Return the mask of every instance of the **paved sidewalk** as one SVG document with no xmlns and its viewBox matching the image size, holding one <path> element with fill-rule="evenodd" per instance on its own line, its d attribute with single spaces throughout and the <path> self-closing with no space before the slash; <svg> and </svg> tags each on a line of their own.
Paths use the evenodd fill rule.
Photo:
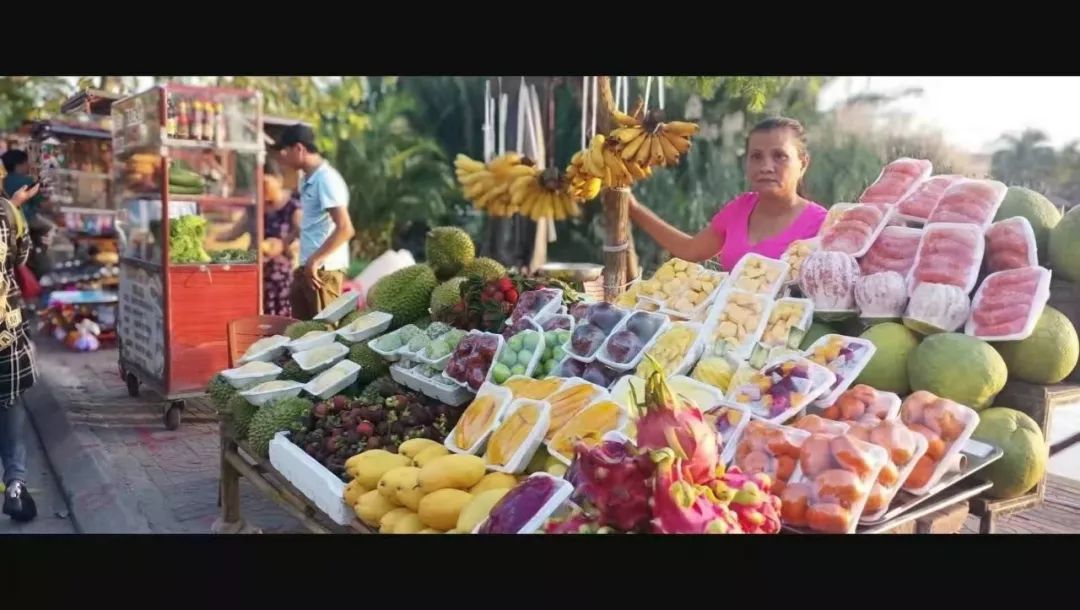
<svg viewBox="0 0 1080 610">
<path fill-rule="evenodd" d="M 62 494 L 50 469 L 40 441 L 32 425 L 28 421 L 24 432 L 27 450 L 28 487 L 37 506 L 38 516 L 34 521 L 27 523 L 16 523 L 5 515 L 0 515 L 0 536 L 8 534 L 72 534 L 76 532 Z"/>
<path fill-rule="evenodd" d="M 171 432 L 164 429 L 162 400 L 152 395 L 131 399 L 118 373 L 117 352 L 111 349 L 90 353 L 74 353 L 43 337 L 38 343 L 42 374 L 40 384 L 27 395 L 31 418 L 42 439 L 79 532 L 94 533 L 208 533 L 218 514 L 219 445 L 218 426 L 212 412 L 190 404 L 179 429 Z M 268 532 L 301 532 L 299 523 L 244 481 L 241 486 L 243 514 L 247 522 Z"/>
</svg>

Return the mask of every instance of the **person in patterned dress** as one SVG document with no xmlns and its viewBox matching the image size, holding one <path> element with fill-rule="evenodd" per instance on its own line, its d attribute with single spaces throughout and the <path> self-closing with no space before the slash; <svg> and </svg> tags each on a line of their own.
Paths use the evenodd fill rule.
<svg viewBox="0 0 1080 610">
<path fill-rule="evenodd" d="M 16 277 L 16 268 L 26 263 L 32 246 L 27 223 L 19 208 L 36 195 L 38 187 L 24 187 L 12 194 L 11 200 L 0 199 L 0 257 L 3 261 L 3 269 L 0 275 L 0 334 L 0 460 L 3 466 L 3 480 L 6 486 L 2 511 L 16 521 L 25 522 L 34 519 L 37 514 L 36 506 L 26 486 L 26 450 L 24 438 L 25 407 L 19 397 L 36 382 L 36 368 L 34 348 L 29 336 L 28 321 L 23 318 L 23 301 Z"/>
<path fill-rule="evenodd" d="M 263 311 L 265 315 L 291 316 L 290 290 L 298 253 L 299 224 L 301 212 L 299 191 L 287 192 L 282 185 L 282 177 L 279 166 L 269 159 L 264 165 L 264 236 L 260 246 L 263 257 Z M 221 241 L 233 241 L 246 233 L 255 234 L 252 210 L 248 208 L 241 219 L 232 228 L 215 237 Z"/>
</svg>

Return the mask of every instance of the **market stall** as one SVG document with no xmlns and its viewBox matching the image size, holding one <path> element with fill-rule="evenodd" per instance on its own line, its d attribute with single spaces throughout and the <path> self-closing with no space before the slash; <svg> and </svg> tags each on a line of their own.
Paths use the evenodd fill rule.
<svg viewBox="0 0 1080 610">
<path fill-rule="evenodd" d="M 121 371 L 133 396 L 145 385 L 167 400 L 165 423 L 170 430 L 178 426 L 185 399 L 202 393 L 210 377 L 229 365 L 225 327 L 230 320 L 258 314 L 261 308 L 261 257 L 256 246 L 261 240 L 262 225 L 249 219 L 261 217 L 263 144 L 260 93 L 253 91 L 169 84 L 117 101 L 112 107 L 115 189 L 116 205 L 125 218 L 120 263 L 119 342 Z M 249 222 L 239 239 L 226 242 L 218 238 L 239 222 Z"/>
</svg>

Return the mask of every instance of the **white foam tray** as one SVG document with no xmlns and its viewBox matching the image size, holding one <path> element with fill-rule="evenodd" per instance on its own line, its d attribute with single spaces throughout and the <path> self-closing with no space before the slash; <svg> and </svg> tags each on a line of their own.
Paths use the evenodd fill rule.
<svg viewBox="0 0 1080 610">
<path fill-rule="evenodd" d="M 278 432 L 269 444 L 269 457 L 271 465 L 295 487 L 336 523 L 343 526 L 351 523 L 355 518 L 355 511 L 346 504 L 343 498 L 345 484 L 321 464 L 288 439 L 287 432 Z"/>
</svg>

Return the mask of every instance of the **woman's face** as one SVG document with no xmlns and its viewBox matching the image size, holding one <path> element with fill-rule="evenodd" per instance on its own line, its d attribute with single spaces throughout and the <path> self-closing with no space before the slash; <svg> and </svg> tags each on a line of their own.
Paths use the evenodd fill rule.
<svg viewBox="0 0 1080 610">
<path fill-rule="evenodd" d="M 790 129 L 783 128 L 753 133 L 749 138 L 747 156 L 747 174 L 753 191 L 766 195 L 781 196 L 795 196 L 798 185 L 806 170 L 806 163 L 800 155 L 796 137 Z"/>
</svg>

